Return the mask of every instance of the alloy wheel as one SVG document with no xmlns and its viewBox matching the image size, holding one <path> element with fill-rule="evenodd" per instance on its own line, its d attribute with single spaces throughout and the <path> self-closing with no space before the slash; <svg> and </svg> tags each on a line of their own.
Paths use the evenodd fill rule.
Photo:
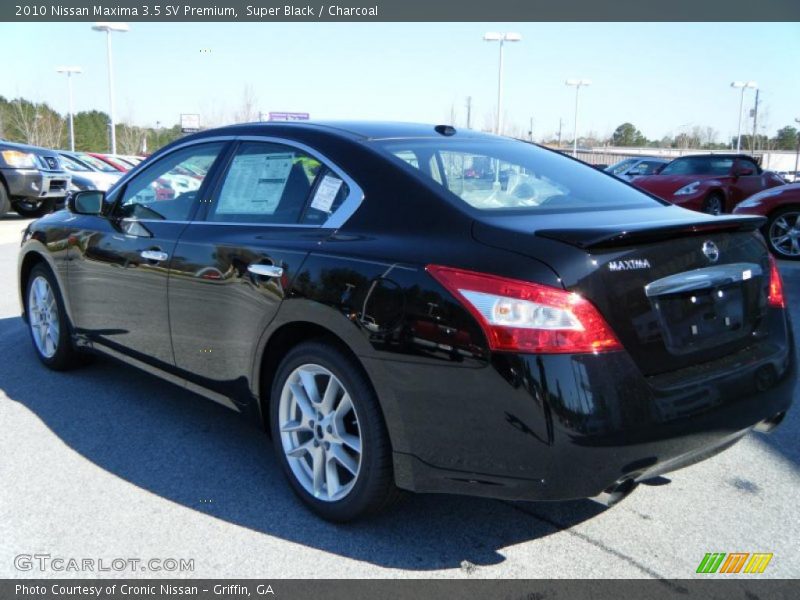
<svg viewBox="0 0 800 600">
<path fill-rule="evenodd" d="M 722 206 L 722 201 L 719 196 L 714 195 L 710 197 L 706 200 L 705 208 L 705 212 L 712 215 L 719 215 L 723 213 Z"/>
<path fill-rule="evenodd" d="M 39 275 L 33 281 L 30 287 L 28 301 L 29 324 L 34 342 L 40 354 L 46 358 L 52 358 L 56 353 L 59 343 L 60 329 L 58 307 L 55 295 L 49 283 L 45 277 Z"/>
<path fill-rule="evenodd" d="M 361 468 L 362 448 L 362 437 L 357 414 L 349 393 L 339 379 L 328 369 L 316 364 L 305 364 L 295 369 L 285 381 L 281 394 L 278 410 L 278 423 L 283 451 L 294 477 L 308 493 L 318 500 L 332 502 L 340 500 L 348 495 L 355 485 Z"/>
<path fill-rule="evenodd" d="M 800 256 L 800 212 L 787 212 L 782 214 L 771 223 L 769 230 L 769 239 L 774 249 L 781 254 L 791 257 L 796 257 Z"/>
</svg>

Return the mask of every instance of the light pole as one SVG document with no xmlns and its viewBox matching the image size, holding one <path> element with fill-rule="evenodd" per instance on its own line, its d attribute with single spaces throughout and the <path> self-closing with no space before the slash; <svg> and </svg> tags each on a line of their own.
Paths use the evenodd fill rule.
<svg viewBox="0 0 800 600">
<path fill-rule="evenodd" d="M 79 67 L 73 66 L 63 66 L 56 69 L 56 73 L 66 73 L 68 84 L 68 118 L 70 142 L 70 151 L 75 152 L 73 108 L 73 98 L 71 78 L 73 74 L 81 74 L 83 70 Z"/>
<path fill-rule="evenodd" d="M 564 83 L 568 86 L 574 86 L 576 90 L 575 99 L 574 124 L 573 141 L 573 157 L 577 157 L 577 137 L 578 119 L 579 97 L 579 88 L 591 85 L 591 80 L 585 79 L 567 79 Z"/>
<path fill-rule="evenodd" d="M 798 179 L 798 165 L 800 162 L 800 131 L 797 134 L 797 142 L 796 155 L 795 166 L 793 176 L 793 182 L 800 182 L 800 179 Z M 795 118 L 796 123 L 800 124 L 800 118 Z"/>
<path fill-rule="evenodd" d="M 92 28 L 95 31 L 106 32 L 109 92 L 110 128 L 111 154 L 116 154 L 115 114 L 114 107 L 113 72 L 111 36 L 112 31 L 121 33 L 129 31 L 129 26 L 124 23 L 96 22 Z"/>
<path fill-rule="evenodd" d="M 497 135 L 502 135 L 502 94 L 503 72 L 503 48 L 505 42 L 518 42 L 522 40 L 521 34 L 513 32 L 499 33 L 501 32 L 488 32 L 483 35 L 483 40 L 489 42 L 499 42 L 499 58 L 498 79 L 497 102 L 496 131 Z"/>
<path fill-rule="evenodd" d="M 741 133 L 743 113 L 743 107 L 744 93 L 746 89 L 757 89 L 757 84 L 753 81 L 744 82 L 740 81 L 735 81 L 731 83 L 731 88 L 741 89 L 740 102 L 737 139 L 737 152 L 739 152 L 741 148 Z"/>
</svg>

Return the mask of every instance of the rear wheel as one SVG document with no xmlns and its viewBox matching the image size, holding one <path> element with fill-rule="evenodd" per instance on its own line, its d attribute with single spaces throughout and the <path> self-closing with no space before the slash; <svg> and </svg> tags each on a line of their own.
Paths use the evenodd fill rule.
<svg viewBox="0 0 800 600">
<path fill-rule="evenodd" d="M 305 504 L 321 517 L 331 521 L 344 522 L 381 511 L 393 503 L 399 496 L 393 477 L 391 447 L 377 399 L 366 377 L 357 364 L 333 345 L 321 341 L 301 343 L 289 352 L 278 367 L 270 395 L 270 419 L 273 443 L 285 474 L 293 490 Z"/>
<path fill-rule="evenodd" d="M 31 199 L 26 198 L 17 200 L 13 204 L 14 210 L 21 216 L 29 218 L 38 218 L 52 211 L 55 205 L 55 201 L 51 198 L 39 199 Z"/>
<path fill-rule="evenodd" d="M 789 207 L 777 211 L 770 215 L 766 228 L 766 238 L 770 249 L 778 258 L 793 260 L 800 260 L 800 207 Z"/>
<path fill-rule="evenodd" d="M 703 204 L 703 212 L 714 215 L 721 215 L 724 211 L 724 197 L 719 192 L 714 192 L 706 198 Z"/>
<path fill-rule="evenodd" d="M 35 351 L 40 361 L 48 367 L 55 370 L 64 370 L 77 365 L 82 357 L 73 346 L 70 336 L 70 329 L 62 297 L 53 273 L 47 266 L 40 264 L 32 268 L 28 281 L 25 298 L 29 330 Z"/>
</svg>

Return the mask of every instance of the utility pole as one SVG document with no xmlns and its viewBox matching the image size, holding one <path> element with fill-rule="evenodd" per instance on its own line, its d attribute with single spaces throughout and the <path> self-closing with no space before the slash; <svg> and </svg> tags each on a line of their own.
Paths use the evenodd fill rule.
<svg viewBox="0 0 800 600">
<path fill-rule="evenodd" d="M 561 148 L 562 142 L 562 131 L 563 119 L 559 118 L 558 139 L 558 148 Z"/>
<path fill-rule="evenodd" d="M 528 133 L 529 141 L 533 141 L 533 117 L 530 117 L 530 122 L 529 129 Z"/>
<path fill-rule="evenodd" d="M 795 167 L 793 175 L 793 182 L 799 182 L 798 175 L 798 163 L 800 163 L 800 131 L 797 134 L 797 143 L 796 154 Z M 800 124 L 800 118 L 795 118 L 796 123 Z"/>
<path fill-rule="evenodd" d="M 758 105 L 759 103 L 759 95 L 760 89 L 756 89 L 755 99 L 753 113 L 753 127 L 752 148 L 753 154 L 756 150 L 757 128 Z"/>
<path fill-rule="evenodd" d="M 466 106 L 467 114 L 466 125 L 467 129 L 471 129 L 471 118 L 472 102 L 472 98 L 473 97 L 469 96 L 466 99 Z"/>
</svg>

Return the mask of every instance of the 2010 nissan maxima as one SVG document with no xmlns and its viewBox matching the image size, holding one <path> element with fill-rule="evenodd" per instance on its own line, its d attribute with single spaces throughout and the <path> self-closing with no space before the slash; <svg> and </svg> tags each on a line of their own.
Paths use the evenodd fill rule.
<svg viewBox="0 0 800 600">
<path fill-rule="evenodd" d="M 108 192 L 76 193 L 66 210 L 35 220 L 25 231 L 19 258 L 21 300 L 35 350 L 46 367 L 64 370 L 92 351 L 110 355 L 201 393 L 265 425 L 292 489 L 311 509 L 327 519 L 343 521 L 381 510 L 405 490 L 536 500 L 600 497 L 610 504 L 625 496 L 638 482 L 698 461 L 730 446 L 750 430 L 774 428 L 790 406 L 796 375 L 794 347 L 780 275 L 758 230 L 764 219 L 747 216 L 712 217 L 672 206 L 573 159 L 532 144 L 444 126 L 374 123 L 290 123 L 240 125 L 202 132 L 173 142 L 126 175 Z M 192 172 L 197 186 L 170 186 Z"/>
</svg>

